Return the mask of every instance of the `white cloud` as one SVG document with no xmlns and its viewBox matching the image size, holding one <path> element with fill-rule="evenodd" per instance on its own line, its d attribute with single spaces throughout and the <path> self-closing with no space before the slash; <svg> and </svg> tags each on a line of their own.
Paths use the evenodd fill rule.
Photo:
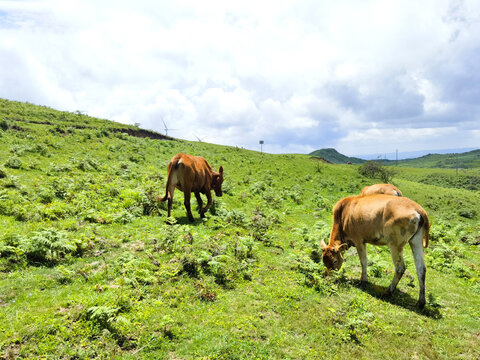
<svg viewBox="0 0 480 360">
<path fill-rule="evenodd" d="M 395 151 L 397 149 L 401 152 L 408 152 L 420 150 L 424 150 L 439 149 L 439 142 L 441 142 L 440 149 L 447 149 L 473 147 L 478 144 L 479 136 L 478 131 L 473 131 L 466 134 L 460 129 L 456 127 L 443 127 L 439 128 L 419 128 L 369 129 L 360 133 L 354 132 L 348 133 L 338 144 L 338 150 L 350 154 L 360 154 L 387 153 Z M 457 141 L 462 137 L 460 142 Z"/>
<path fill-rule="evenodd" d="M 475 146 L 479 139 L 470 135 L 479 129 L 480 66 L 476 60 L 480 54 L 480 3 L 473 1 L 428 0 L 424 1 L 373 0 L 363 1 L 281 1 L 272 6 L 269 2 L 177 1 L 86 1 L 33 0 L 29 1 L 2 1 L 0 5 L 0 97 L 22 100 L 72 111 L 81 110 L 93 115 L 128 123 L 139 122 L 141 126 L 163 132 L 163 120 L 173 129 L 170 135 L 195 141 L 195 135 L 207 136 L 208 142 L 257 148 L 260 136 L 266 143 L 266 152 L 303 152 L 331 146 L 357 154 L 378 147 L 438 148 L 439 144 L 455 147 Z M 383 141 L 391 136 L 395 141 Z"/>
</svg>

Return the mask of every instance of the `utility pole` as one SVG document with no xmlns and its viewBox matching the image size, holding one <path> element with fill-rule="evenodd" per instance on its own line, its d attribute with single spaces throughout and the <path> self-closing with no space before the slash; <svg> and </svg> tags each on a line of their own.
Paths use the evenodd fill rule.
<svg viewBox="0 0 480 360">
<path fill-rule="evenodd" d="M 458 176 L 458 153 L 455 154 L 456 170 L 456 176 Z"/>
</svg>

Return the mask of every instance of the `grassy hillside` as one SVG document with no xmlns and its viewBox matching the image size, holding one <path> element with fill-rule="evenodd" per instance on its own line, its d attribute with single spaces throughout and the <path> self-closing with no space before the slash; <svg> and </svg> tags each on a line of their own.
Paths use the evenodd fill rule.
<svg viewBox="0 0 480 360">
<path fill-rule="evenodd" d="M 396 177 L 425 184 L 435 185 L 440 187 L 449 188 L 463 188 L 463 189 L 480 191 L 480 168 L 453 170 L 455 169 L 447 169 L 433 168 L 429 169 L 425 168 L 417 168 L 395 167 Z"/>
<path fill-rule="evenodd" d="M 113 129 L 130 127 L 56 110 L 1 100 L 0 115 L 0 358 L 38 358 L 255 359 L 338 359 L 343 358 L 428 359 L 480 359 L 480 283 L 479 192 L 428 184 L 400 171 L 394 182 L 405 194 L 426 208 L 432 224 L 430 246 L 426 251 L 427 277 L 427 306 L 422 312 L 415 308 L 418 290 L 411 250 L 405 250 L 407 270 L 392 298 L 384 295 L 394 273 L 388 248 L 368 247 L 370 285 L 360 286 L 360 264 L 354 248 L 348 251 L 341 271 L 328 274 L 319 258 L 320 240 L 328 237 L 331 224 L 331 208 L 339 198 L 357 193 L 373 180 L 360 177 L 356 166 L 323 164 L 301 155 L 272 155 L 204 143 L 136 137 Z M 164 192 L 167 161 L 179 151 L 204 156 L 216 170 L 222 164 L 225 169 L 224 196 L 216 200 L 206 219 L 187 220 L 181 191 L 176 192 L 172 215 L 177 223 L 167 226 L 165 204 L 158 204 L 156 198 Z"/>
<path fill-rule="evenodd" d="M 347 164 L 349 161 L 353 164 L 360 164 L 366 161 L 355 157 L 348 157 L 340 153 L 336 150 L 332 148 L 326 148 L 324 149 L 320 149 L 313 152 L 308 155 L 320 157 L 331 163 L 336 164 Z"/>
<path fill-rule="evenodd" d="M 447 154 L 430 154 L 417 158 L 400 160 L 397 162 L 393 160 L 389 160 L 383 161 L 384 165 L 396 165 L 406 167 L 432 168 L 461 169 L 480 168 L 480 149 L 463 153 Z"/>
<path fill-rule="evenodd" d="M 447 154 L 430 154 L 416 158 L 399 160 L 379 160 L 383 165 L 422 168 L 434 168 L 457 169 L 465 169 L 480 168 L 480 149 L 463 153 Z M 350 162 L 353 164 L 363 164 L 366 160 L 354 157 L 349 157 L 340 153 L 336 150 L 332 148 L 316 150 L 308 155 L 320 157 L 334 164 L 346 164 Z"/>
</svg>

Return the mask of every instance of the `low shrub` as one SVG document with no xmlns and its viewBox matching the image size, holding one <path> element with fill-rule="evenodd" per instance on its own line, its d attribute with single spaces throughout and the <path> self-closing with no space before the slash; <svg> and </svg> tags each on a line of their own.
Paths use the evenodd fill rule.
<svg viewBox="0 0 480 360">
<path fill-rule="evenodd" d="M 396 172 L 392 169 L 388 169 L 377 162 L 373 161 L 367 161 L 358 168 L 358 172 L 363 176 L 370 178 L 379 178 L 382 182 L 387 183 L 391 183 L 392 179 Z"/>
<path fill-rule="evenodd" d="M 261 193 L 266 190 L 267 187 L 264 181 L 258 181 L 250 185 L 250 193 L 254 194 L 256 195 Z"/>
<path fill-rule="evenodd" d="M 21 249 L 25 254 L 29 262 L 33 264 L 51 264 L 59 261 L 66 256 L 73 254 L 78 250 L 79 244 L 69 239 L 65 231 L 49 228 L 35 232 L 33 236 L 26 239 L 19 245 Z"/>
<path fill-rule="evenodd" d="M 5 162 L 4 166 L 14 169 L 20 169 L 22 165 L 22 161 L 17 157 L 11 157 Z"/>
<path fill-rule="evenodd" d="M 0 129 L 4 131 L 7 131 L 10 127 L 10 123 L 7 121 L 3 119 L 0 122 Z"/>
<path fill-rule="evenodd" d="M 42 216 L 46 219 L 51 220 L 55 220 L 64 219 L 73 214 L 75 210 L 70 204 L 60 201 L 53 201 L 53 202 L 46 204 L 43 208 L 41 212 Z"/>
<path fill-rule="evenodd" d="M 225 209 L 217 209 L 216 211 L 221 218 L 227 223 L 236 225 L 240 226 L 244 226 L 248 223 L 246 215 L 242 212 L 237 210 L 233 210 L 229 211 Z"/>
<path fill-rule="evenodd" d="M 77 168 L 83 171 L 90 171 L 99 170 L 100 166 L 99 162 L 97 160 L 93 159 L 85 159 L 78 161 L 78 163 L 76 165 Z"/>
<path fill-rule="evenodd" d="M 117 282 L 121 285 L 127 285 L 135 288 L 146 285 L 151 285 L 156 283 L 155 270 L 156 270 L 153 264 L 145 259 L 135 257 L 132 253 L 126 252 L 119 257 L 116 262 L 118 272 L 120 276 L 117 278 Z"/>
<path fill-rule="evenodd" d="M 469 219 L 473 219 L 476 217 L 477 213 L 478 212 L 474 209 L 462 209 L 457 213 L 462 217 L 464 217 Z"/>
<path fill-rule="evenodd" d="M 290 197 L 297 205 L 301 203 L 302 201 L 303 190 L 301 186 L 299 184 L 295 184 L 289 192 L 289 195 Z"/>
<path fill-rule="evenodd" d="M 9 271 L 13 270 L 16 266 L 21 265 L 25 265 L 26 261 L 23 250 L 21 249 L 20 244 L 25 241 L 21 235 L 13 233 L 7 233 L 0 241 L 0 271 Z"/>
<path fill-rule="evenodd" d="M 304 276 L 304 284 L 309 287 L 314 288 L 318 292 L 324 294 L 335 294 L 337 290 L 335 285 L 329 282 L 324 279 L 326 270 L 323 265 L 313 261 L 311 258 L 305 255 L 296 255 L 293 259 L 293 264 L 292 268 Z"/>
<path fill-rule="evenodd" d="M 106 329 L 115 334 L 118 333 L 116 325 L 120 311 L 120 308 L 116 307 L 106 306 L 94 306 L 87 309 L 84 314 L 84 318 L 89 322 L 94 329 L 100 332 L 101 330 Z"/>
</svg>

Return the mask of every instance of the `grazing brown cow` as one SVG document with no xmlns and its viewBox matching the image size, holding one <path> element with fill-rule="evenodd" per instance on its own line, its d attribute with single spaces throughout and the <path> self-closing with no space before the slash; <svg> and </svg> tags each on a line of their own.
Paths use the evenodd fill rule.
<svg viewBox="0 0 480 360">
<path fill-rule="evenodd" d="M 395 266 L 395 273 L 392 281 L 388 289 L 389 294 L 393 293 L 406 268 L 403 258 L 403 247 L 409 243 L 413 253 L 419 284 L 419 297 L 417 305 L 422 309 L 425 304 L 425 277 L 426 271 L 424 260 L 423 248 L 428 246 L 429 234 L 429 221 L 425 210 L 415 202 L 407 198 L 380 194 L 368 196 L 353 196 L 344 198 L 337 202 L 333 210 L 333 223 L 328 246 L 322 239 L 321 243 L 324 263 L 327 268 L 337 270 L 342 266 L 344 252 L 348 246 L 347 241 L 352 241 L 357 250 L 362 268 L 361 281 L 367 282 L 367 259 L 366 244 L 370 243 L 374 245 L 389 245 L 392 259 Z"/>
<path fill-rule="evenodd" d="M 167 177 L 166 194 L 160 201 L 168 200 L 168 218 L 171 214 L 171 210 L 175 188 L 184 192 L 184 204 L 187 212 L 188 218 L 192 223 L 194 220 L 190 206 L 191 191 L 194 193 L 198 203 L 200 216 L 204 218 L 207 211 L 212 204 L 211 189 L 215 191 L 216 196 L 222 197 L 223 167 L 219 167 L 219 172 L 214 171 L 205 159 L 200 156 L 195 156 L 179 153 L 171 159 L 168 165 L 167 172 Z M 208 200 L 207 205 L 203 208 L 203 202 L 199 193 L 205 194 Z"/>
<path fill-rule="evenodd" d="M 375 184 L 373 185 L 364 187 L 362 190 L 361 195 L 363 196 L 377 194 L 383 194 L 397 196 L 403 196 L 401 191 L 398 188 L 391 184 Z"/>
</svg>

